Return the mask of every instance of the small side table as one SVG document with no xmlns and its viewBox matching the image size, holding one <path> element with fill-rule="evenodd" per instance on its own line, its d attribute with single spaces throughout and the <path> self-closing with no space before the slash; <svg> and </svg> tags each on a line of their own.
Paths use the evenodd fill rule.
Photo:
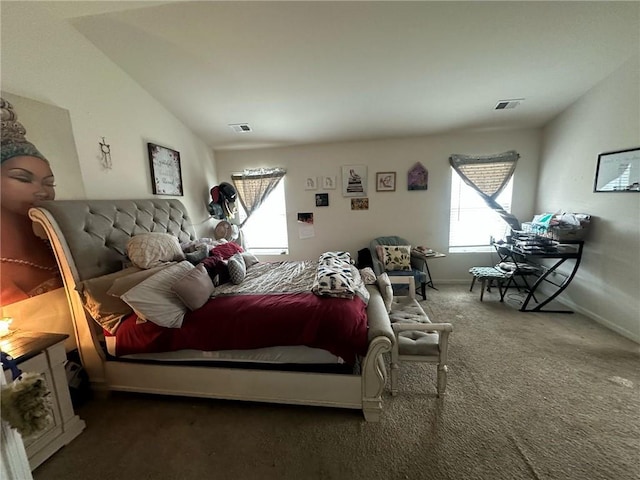
<svg viewBox="0 0 640 480">
<path fill-rule="evenodd" d="M 24 372 L 33 372 L 43 374 L 51 394 L 53 421 L 46 430 L 22 439 L 24 444 L 32 471 L 62 447 L 70 442 L 80 434 L 85 427 L 85 422 L 75 415 L 72 404 L 65 371 L 66 354 L 64 342 L 68 335 L 64 334 L 14 331 L 0 339 L 0 349 L 14 358 L 20 369 Z M 3 372 L 8 383 L 12 381 L 11 370 L 7 369 Z"/>
<path fill-rule="evenodd" d="M 422 261 L 423 265 L 423 269 L 427 276 L 427 281 L 423 285 L 423 292 L 425 287 L 429 287 L 437 291 L 437 289 L 434 285 L 429 268 L 428 264 L 428 260 L 447 257 L 445 253 L 435 252 L 426 254 L 418 250 L 412 249 L 411 252 L 411 256 L 417 258 Z"/>
</svg>

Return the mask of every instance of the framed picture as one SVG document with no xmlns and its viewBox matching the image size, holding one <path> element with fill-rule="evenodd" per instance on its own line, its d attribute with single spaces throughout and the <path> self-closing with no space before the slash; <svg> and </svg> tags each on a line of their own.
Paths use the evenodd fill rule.
<svg viewBox="0 0 640 480">
<path fill-rule="evenodd" d="M 368 210 L 369 208 L 369 199 L 367 198 L 352 198 L 351 201 L 351 210 Z"/>
<path fill-rule="evenodd" d="M 337 176 L 325 176 L 320 178 L 322 178 L 322 188 L 326 190 L 332 190 L 336 189 L 337 180 Z"/>
<path fill-rule="evenodd" d="M 297 221 L 303 223 L 310 224 L 311 226 L 314 222 L 314 217 L 312 212 L 307 212 L 303 213 L 298 213 L 297 216 Z"/>
<path fill-rule="evenodd" d="M 428 172 L 426 168 L 419 162 L 418 162 L 412 166 L 408 173 L 408 190 L 428 190 Z"/>
<path fill-rule="evenodd" d="M 599 154 L 598 158 L 594 186 L 594 192 L 640 192 L 640 148 L 623 150 Z"/>
<path fill-rule="evenodd" d="M 316 177 L 306 177 L 305 182 L 305 190 L 317 190 L 318 186 Z"/>
<path fill-rule="evenodd" d="M 343 196 L 348 197 L 365 197 L 367 194 L 367 166 L 363 165 L 348 165 L 342 167 L 342 176 Z"/>
<path fill-rule="evenodd" d="M 324 207 L 329 206 L 329 202 L 328 193 L 320 193 L 315 195 L 315 199 L 316 207 Z"/>
<path fill-rule="evenodd" d="M 396 191 L 396 172 L 376 172 L 376 191 L 380 192 L 389 191 Z"/>
<path fill-rule="evenodd" d="M 161 146 L 152 143 L 148 143 L 148 150 L 152 180 L 153 194 L 164 195 L 183 196 L 183 187 L 181 175 L 180 155 L 177 151 Z"/>
</svg>

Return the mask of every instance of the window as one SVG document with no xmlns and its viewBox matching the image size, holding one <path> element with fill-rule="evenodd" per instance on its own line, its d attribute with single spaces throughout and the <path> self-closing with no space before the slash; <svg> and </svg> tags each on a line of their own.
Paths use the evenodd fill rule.
<svg viewBox="0 0 640 480">
<path fill-rule="evenodd" d="M 490 208 L 476 191 L 464 183 L 458 174 L 452 169 L 451 198 L 449 245 L 450 251 L 481 251 L 490 245 L 492 237 L 496 239 L 503 239 L 509 233 L 509 225 L 494 210 Z M 496 200 L 507 212 L 511 212 L 513 177 L 512 177 Z"/>
<path fill-rule="evenodd" d="M 265 200 L 251 216 L 242 228 L 246 248 L 254 253 L 269 255 L 288 254 L 288 241 L 286 215 L 286 205 L 283 178 Z M 240 223 L 244 221 L 247 216 L 243 208 L 239 208 Z"/>
</svg>

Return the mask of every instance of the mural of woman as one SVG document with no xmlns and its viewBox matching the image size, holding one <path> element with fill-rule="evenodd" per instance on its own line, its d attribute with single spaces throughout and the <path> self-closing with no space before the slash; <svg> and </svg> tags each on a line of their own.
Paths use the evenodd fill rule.
<svg viewBox="0 0 640 480">
<path fill-rule="evenodd" d="M 0 98 L 1 116 L 0 213 L 0 305 L 3 306 L 41 294 L 62 287 L 62 282 L 54 256 L 48 244 L 34 234 L 31 221 L 27 216 L 29 208 L 45 200 L 53 200 L 55 196 L 55 178 L 48 161 L 26 137 L 26 130 L 18 120 L 12 105 L 4 99 Z"/>
</svg>

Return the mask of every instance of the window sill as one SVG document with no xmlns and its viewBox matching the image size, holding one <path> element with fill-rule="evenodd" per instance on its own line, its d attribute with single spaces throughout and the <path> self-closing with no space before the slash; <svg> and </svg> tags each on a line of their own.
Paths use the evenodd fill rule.
<svg viewBox="0 0 640 480">
<path fill-rule="evenodd" d="M 248 248 L 247 250 L 255 255 L 265 256 L 268 255 L 278 256 L 281 255 L 288 255 L 289 253 L 288 248 L 273 249 L 265 248 Z"/>
<path fill-rule="evenodd" d="M 485 246 L 476 246 L 454 247 L 449 247 L 449 254 L 462 253 L 478 253 L 495 252 L 495 248 L 490 245 Z"/>
</svg>

